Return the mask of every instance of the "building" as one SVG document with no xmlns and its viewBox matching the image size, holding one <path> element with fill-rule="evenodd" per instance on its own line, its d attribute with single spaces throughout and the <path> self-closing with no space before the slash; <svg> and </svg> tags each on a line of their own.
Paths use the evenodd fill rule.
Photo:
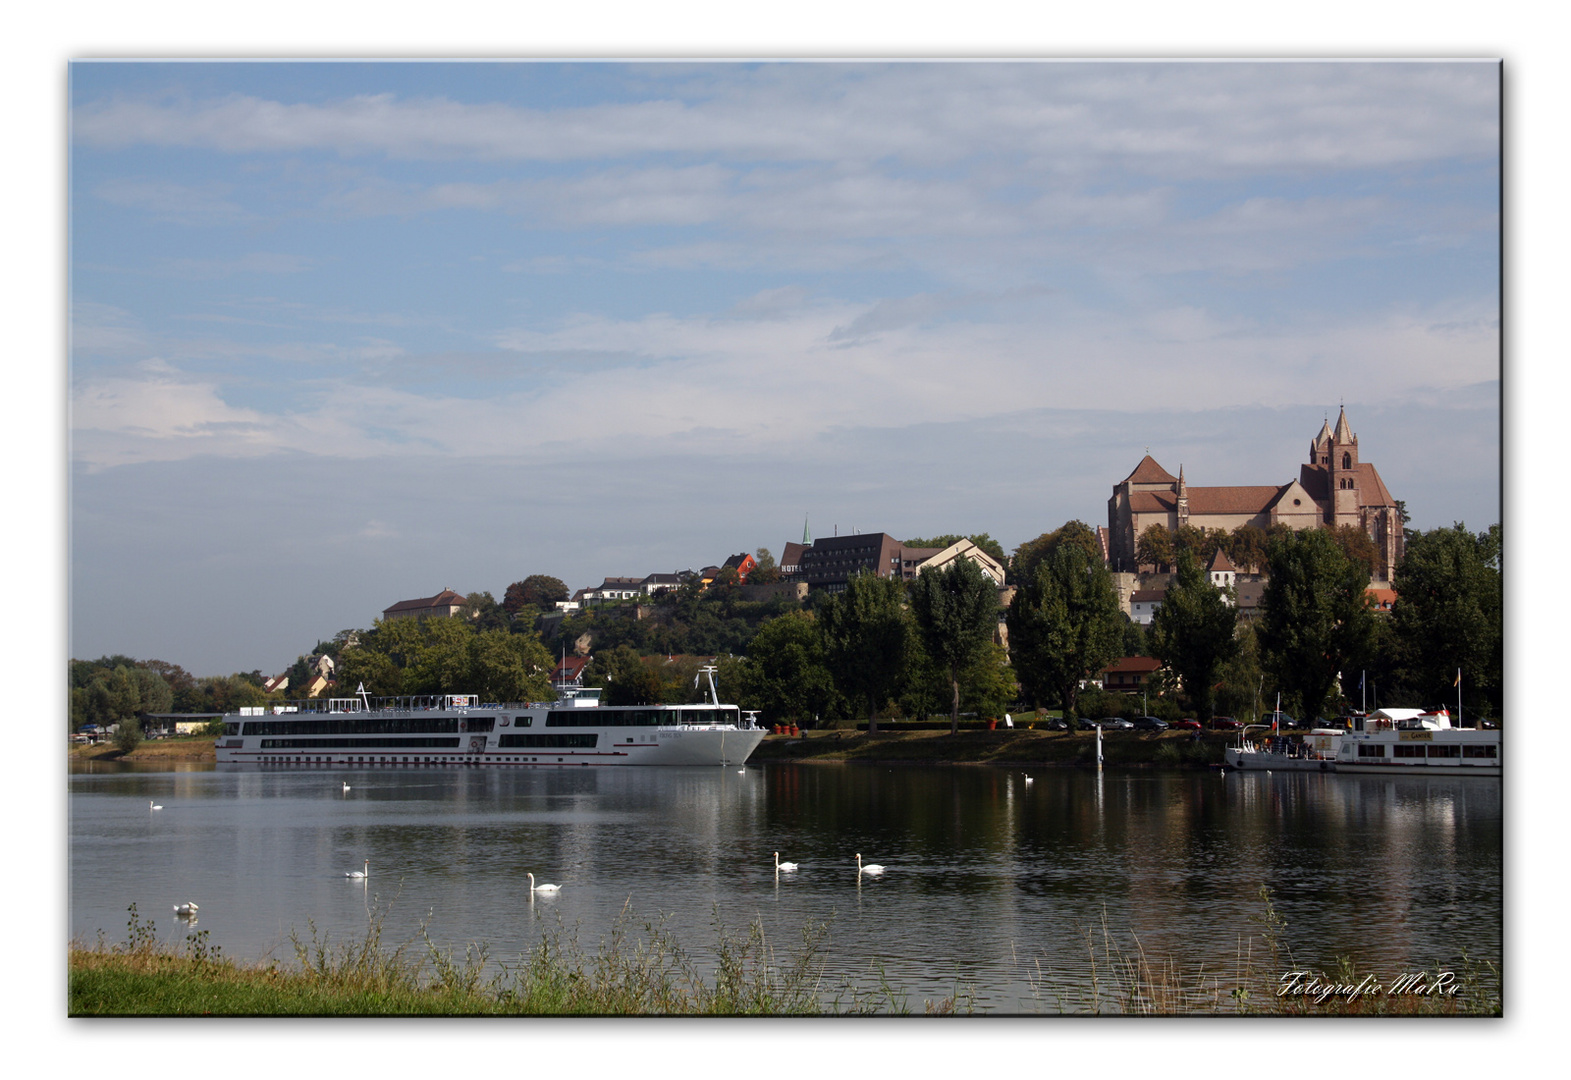
<svg viewBox="0 0 1571 1080">
<path fill-rule="evenodd" d="M 1123 657 L 1102 670 L 1102 685 L 1105 690 L 1118 692 L 1139 693 L 1144 687 L 1149 679 L 1163 666 L 1160 661 L 1149 657 Z"/>
<path fill-rule="evenodd" d="M 1246 524 L 1265 529 L 1281 524 L 1297 529 L 1351 525 L 1367 532 L 1383 559 L 1376 577 L 1387 578 L 1403 554 L 1402 513 L 1372 463 L 1360 460 L 1359 442 L 1342 410 L 1334 430 L 1328 420 L 1309 446 L 1309 460 L 1300 466 L 1298 478 L 1281 485 L 1212 487 L 1188 486 L 1182 466 L 1176 478 L 1147 454 L 1123 481 L 1115 485 L 1108 503 L 1108 563 L 1114 571 L 1137 571 L 1136 546 L 1145 529 L 1160 524 L 1173 533 L 1184 526 L 1230 532 Z"/>
<path fill-rule="evenodd" d="M 560 693 L 567 690 L 574 690 L 583 688 L 584 671 L 590 662 L 590 657 L 578 655 L 564 657 L 554 668 L 550 675 L 550 682 L 554 690 Z"/>
<path fill-rule="evenodd" d="M 895 577 L 905 581 L 913 580 L 926 568 L 941 569 L 958 558 L 970 558 L 998 587 L 1003 585 L 1004 567 L 970 540 L 963 539 L 945 548 L 912 548 L 884 533 L 819 538 L 798 551 L 790 550 L 798 545 L 786 544 L 787 557 L 795 557 L 795 570 L 788 575 L 794 580 L 807 583 L 809 587 L 841 591 L 851 577 L 867 571 L 881 577 Z M 787 576 L 784 561 L 781 575 Z"/>
<path fill-rule="evenodd" d="M 433 597 L 401 601 L 384 610 L 382 614 L 383 622 L 398 618 L 449 617 L 457 615 L 465 605 L 465 598 L 449 589 L 445 589 Z"/>
<path fill-rule="evenodd" d="M 748 576 L 757 565 L 756 560 L 752 554 L 743 553 L 729 557 L 721 568 L 722 571 L 729 568 L 737 571 L 738 583 L 745 583 Z"/>
<path fill-rule="evenodd" d="M 1165 597 L 1166 588 L 1156 589 L 1135 589 L 1130 596 L 1130 618 L 1142 626 L 1149 626 Z"/>
</svg>

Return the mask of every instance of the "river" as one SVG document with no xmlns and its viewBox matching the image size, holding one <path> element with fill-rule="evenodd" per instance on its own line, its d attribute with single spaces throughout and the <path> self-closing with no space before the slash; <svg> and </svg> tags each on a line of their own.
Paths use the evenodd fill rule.
<svg viewBox="0 0 1571 1080">
<path fill-rule="evenodd" d="M 977 1012 L 1020 1014 L 1084 1008 L 1091 995 L 1088 939 L 1103 954 L 1105 927 L 1119 953 L 1171 961 L 1181 972 L 1227 972 L 1264 958 L 1262 886 L 1284 926 L 1278 937 L 1297 965 L 1334 969 L 1339 956 L 1381 976 L 1502 957 L 1502 810 L 1499 780 L 1247 773 L 1041 770 L 1030 779 L 1018 768 L 771 764 L 746 768 L 332 770 L 133 766 L 92 762 L 70 773 L 69 830 L 70 933 L 83 943 L 124 941 L 130 903 L 170 942 L 195 931 L 174 917 L 173 904 L 194 900 L 209 943 L 235 959 L 295 961 L 291 936 L 360 941 L 374 911 L 382 916 L 384 945 L 414 938 L 420 925 L 443 948 L 484 941 L 494 962 L 514 962 L 549 932 L 568 932 L 590 947 L 628 910 L 635 930 L 656 918 L 690 954 L 709 956 L 718 924 L 739 933 L 756 919 L 783 961 L 811 926 L 828 925 L 820 958 L 830 979 L 876 997 L 886 984 L 911 1012 L 957 993 Z M 527 873 L 563 887 L 555 897 L 530 894 Z M 856 853 L 888 868 L 877 878 L 857 875 Z M 801 869 L 777 875 L 772 852 Z M 370 860 L 366 882 L 344 877 Z"/>
</svg>

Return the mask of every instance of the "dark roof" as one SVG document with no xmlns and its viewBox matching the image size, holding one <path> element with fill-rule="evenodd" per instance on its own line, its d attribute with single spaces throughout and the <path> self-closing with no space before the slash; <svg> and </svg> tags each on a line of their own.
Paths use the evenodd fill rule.
<svg viewBox="0 0 1571 1080">
<path fill-rule="evenodd" d="M 1166 492 L 1146 491 L 1148 492 L 1134 492 L 1129 497 L 1129 504 L 1131 511 L 1138 513 L 1155 513 L 1176 511 L 1176 496 Z"/>
<path fill-rule="evenodd" d="M 409 611 L 428 610 L 441 607 L 460 606 L 465 603 L 465 598 L 449 589 L 445 589 L 433 597 L 401 601 L 384 610 L 384 614 Z"/>
<path fill-rule="evenodd" d="M 1257 514 L 1263 512 L 1279 494 L 1283 488 L 1277 486 L 1228 486 L 1224 487 L 1189 487 L 1187 491 L 1190 514 L 1217 515 Z"/>
<path fill-rule="evenodd" d="M 1219 547 L 1208 568 L 1212 572 L 1222 572 L 1231 571 L 1236 572 L 1236 568 L 1223 549 Z"/>
<path fill-rule="evenodd" d="M 1131 594 L 1131 602 L 1159 602 L 1165 598 L 1166 588 L 1162 589 L 1134 590 Z"/>
</svg>

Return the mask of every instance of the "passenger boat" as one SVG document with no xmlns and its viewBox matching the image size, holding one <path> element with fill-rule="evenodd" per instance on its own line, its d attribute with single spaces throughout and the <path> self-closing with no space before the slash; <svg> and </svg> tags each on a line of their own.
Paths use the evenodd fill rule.
<svg viewBox="0 0 1571 1080">
<path fill-rule="evenodd" d="M 1334 772 L 1342 732 L 1316 728 L 1301 739 L 1278 735 L 1268 736 L 1257 742 L 1247 738 L 1249 727 L 1240 732 L 1239 745 L 1224 748 L 1224 760 L 1227 767 L 1242 770 L 1297 771 Z"/>
<path fill-rule="evenodd" d="M 703 669 L 709 680 L 710 702 L 691 705 L 609 706 L 600 704 L 598 689 L 568 691 L 551 703 L 482 704 L 474 694 L 372 699 L 361 686 L 355 697 L 322 699 L 246 708 L 224 717 L 225 731 L 215 744 L 219 764 L 331 766 L 488 766 L 735 765 L 744 763 L 766 734 L 750 716 L 745 723 L 737 706 L 718 703 L 712 667 Z"/>
<path fill-rule="evenodd" d="M 1343 736 L 1335 761 L 1336 771 L 1344 773 L 1382 773 L 1501 776 L 1500 733 L 1497 729 L 1453 728 L 1446 708 L 1431 711 L 1389 710 L 1354 719 L 1354 729 Z"/>
</svg>

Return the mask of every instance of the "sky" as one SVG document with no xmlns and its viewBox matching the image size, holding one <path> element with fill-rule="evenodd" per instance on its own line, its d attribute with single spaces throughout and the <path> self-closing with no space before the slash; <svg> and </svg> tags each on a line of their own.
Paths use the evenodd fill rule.
<svg viewBox="0 0 1571 1080">
<path fill-rule="evenodd" d="M 1294 478 L 1320 425 L 1344 407 L 1362 450 L 1419 529 L 1500 521 L 1500 66 L 1493 62 L 670 62 L 74 62 L 68 70 L 70 655 L 158 657 L 201 675 L 282 668 L 339 630 L 369 626 L 389 604 L 447 589 L 492 592 L 537 572 L 582 589 L 605 578 L 696 568 L 812 534 L 882 531 L 901 539 L 987 532 L 1009 550 L 1071 519 L 1106 525 L 1106 499 L 1146 452 L 1194 485 L 1279 484 Z"/>
</svg>

